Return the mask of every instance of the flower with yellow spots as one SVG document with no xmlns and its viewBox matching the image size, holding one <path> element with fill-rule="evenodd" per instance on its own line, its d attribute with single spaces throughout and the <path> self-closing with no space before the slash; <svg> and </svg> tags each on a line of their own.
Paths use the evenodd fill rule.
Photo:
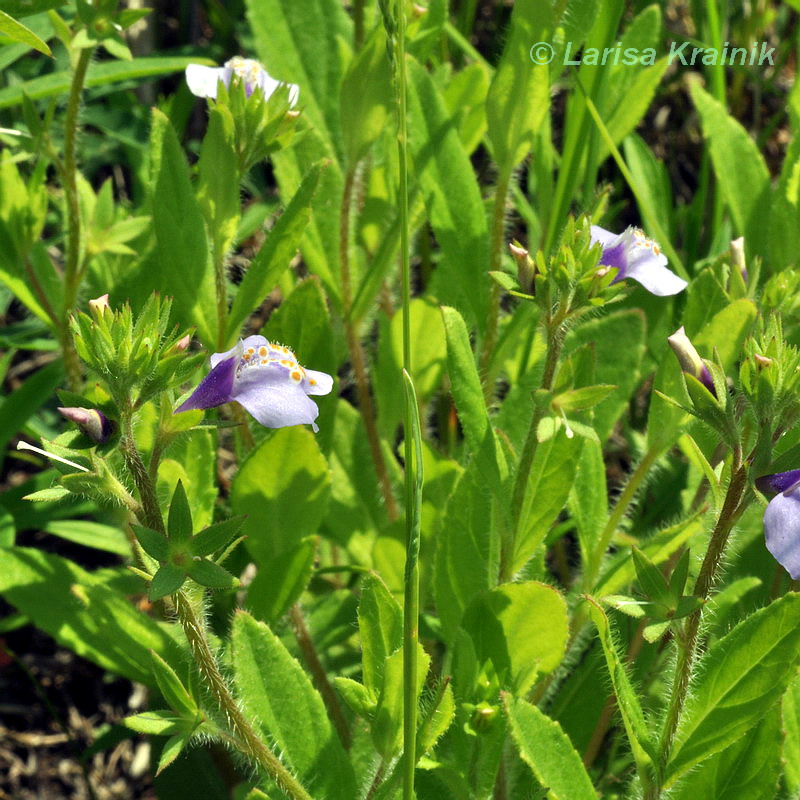
<svg viewBox="0 0 800 800">
<path fill-rule="evenodd" d="M 332 390 L 333 380 L 327 373 L 305 369 L 298 364 L 295 356 L 288 348 L 269 343 L 263 336 L 255 335 L 242 340 L 231 350 L 211 355 L 211 370 L 187 400 L 177 408 L 176 413 L 196 409 L 212 408 L 236 400 L 259 422 L 266 427 L 276 428 L 300 424 L 311 424 L 314 431 L 318 430 L 315 421 L 320 411 L 308 395 L 326 395 Z"/>
<path fill-rule="evenodd" d="M 655 295 L 664 296 L 677 294 L 687 286 L 687 282 L 667 268 L 667 259 L 656 242 L 648 238 L 639 228 L 629 227 L 618 235 L 597 226 L 591 226 L 591 242 L 602 245 L 602 254 L 599 262 L 601 266 L 616 268 L 618 272 L 612 284 L 630 278 L 638 282 L 648 291 Z"/>
<path fill-rule="evenodd" d="M 267 100 L 282 83 L 269 75 L 259 61 L 236 56 L 225 62 L 224 67 L 211 67 L 194 64 L 187 66 L 185 72 L 187 84 L 192 94 L 201 97 L 216 99 L 218 85 L 221 80 L 227 89 L 233 83 L 240 82 L 244 84 L 246 96 L 249 98 L 254 91 L 259 90 Z M 290 105 L 296 105 L 299 94 L 299 87 L 294 84 L 288 84 Z"/>
</svg>

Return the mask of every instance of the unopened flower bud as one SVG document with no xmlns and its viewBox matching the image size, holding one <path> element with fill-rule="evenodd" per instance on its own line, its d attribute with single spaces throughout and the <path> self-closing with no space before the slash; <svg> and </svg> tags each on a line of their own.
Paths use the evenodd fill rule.
<svg viewBox="0 0 800 800">
<path fill-rule="evenodd" d="M 103 413 L 95 409 L 89 409 L 81 407 L 59 407 L 58 411 L 67 419 L 75 423 L 90 439 L 99 444 L 106 442 L 109 438 L 113 430 L 112 424 Z"/>
<path fill-rule="evenodd" d="M 740 273 L 745 283 L 748 281 L 748 274 L 745 261 L 744 240 L 743 236 L 731 241 L 731 254 L 733 265 Z"/>
<path fill-rule="evenodd" d="M 521 290 L 528 294 L 533 294 L 535 286 L 534 281 L 536 270 L 535 264 L 529 255 L 529 251 L 515 242 L 509 243 L 509 249 L 517 265 L 518 280 Z"/>
<path fill-rule="evenodd" d="M 711 374 L 690 339 L 686 336 L 684 327 L 682 326 L 668 338 L 668 342 L 672 348 L 680 364 L 682 371 L 693 376 L 698 380 L 716 397 L 716 392 Z"/>
<path fill-rule="evenodd" d="M 109 299 L 109 294 L 107 293 L 97 298 L 89 301 L 88 305 L 91 311 L 98 316 L 103 314 L 105 310 L 110 308 Z"/>
<path fill-rule="evenodd" d="M 761 355 L 756 353 L 754 355 L 754 359 L 760 369 L 768 367 L 773 363 L 771 358 L 767 357 Z"/>
<path fill-rule="evenodd" d="M 180 352 L 187 350 L 189 346 L 192 337 L 188 334 L 182 338 L 175 344 L 174 349 Z"/>
</svg>

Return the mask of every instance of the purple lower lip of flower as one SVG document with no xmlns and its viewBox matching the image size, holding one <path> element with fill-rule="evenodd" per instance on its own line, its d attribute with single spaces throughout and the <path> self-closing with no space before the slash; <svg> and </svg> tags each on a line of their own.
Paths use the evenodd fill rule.
<svg viewBox="0 0 800 800">
<path fill-rule="evenodd" d="M 667 259 L 655 241 L 647 238 L 641 230 L 630 227 L 618 235 L 594 225 L 591 228 L 591 242 L 600 244 L 603 249 L 599 264 L 617 269 L 618 273 L 612 283 L 632 278 L 654 295 L 661 296 L 675 295 L 687 287 L 687 282 L 667 268 Z"/>
<path fill-rule="evenodd" d="M 263 426 L 276 428 L 300 424 L 311 424 L 314 431 L 318 430 L 315 423 L 319 410 L 308 395 L 326 395 L 332 390 L 333 379 L 329 374 L 305 369 L 299 365 L 293 353 L 287 348 L 269 343 L 263 336 L 250 336 L 225 353 L 214 353 L 211 358 L 212 368 L 190 397 L 174 413 L 191 410 L 212 408 L 236 400 Z"/>
<path fill-rule="evenodd" d="M 764 514 L 764 525 L 766 545 L 770 553 L 787 571 L 794 580 L 800 579 L 800 487 L 796 481 L 794 485 L 776 495 L 770 502 Z M 800 470 L 796 470 L 781 475 L 787 476 L 793 473 L 800 474 Z M 779 476 L 765 476 L 773 479 Z"/>
</svg>

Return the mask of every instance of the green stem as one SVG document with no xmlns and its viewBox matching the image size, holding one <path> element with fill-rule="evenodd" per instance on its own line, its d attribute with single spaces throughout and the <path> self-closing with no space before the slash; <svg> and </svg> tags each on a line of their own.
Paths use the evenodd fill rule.
<svg viewBox="0 0 800 800">
<path fill-rule="evenodd" d="M 370 390 L 365 356 L 352 315 L 353 300 L 349 256 L 350 216 L 355 175 L 355 168 L 351 168 L 346 175 L 341 206 L 339 250 L 341 273 L 343 312 L 346 338 L 355 377 L 359 407 L 371 453 L 389 519 L 394 522 L 399 516 L 397 505 L 383 453 L 376 425 L 376 416 Z"/>
<path fill-rule="evenodd" d="M 404 439 L 406 562 L 404 576 L 403 651 L 404 670 L 403 675 L 403 800 L 413 800 L 417 754 L 417 692 L 418 674 L 417 655 L 419 635 L 419 575 L 418 554 L 419 550 L 418 489 L 413 467 L 415 430 L 413 419 L 417 412 L 412 380 L 410 316 L 410 258 L 408 169 L 407 156 L 408 141 L 407 128 L 407 86 L 405 44 L 406 20 L 405 5 L 401 2 L 395 6 L 398 15 L 397 26 L 397 69 L 399 204 L 403 329 L 403 369 L 413 390 L 405 392 L 404 417 Z M 416 463 L 416 470 L 422 470 L 422 463 Z"/>
<path fill-rule="evenodd" d="M 495 190 L 491 230 L 489 271 L 496 271 L 500 269 L 505 227 L 505 211 L 511 175 L 511 171 L 505 169 L 500 172 Z M 487 403 L 492 399 L 493 383 L 490 373 L 490 366 L 493 353 L 497 344 L 501 295 L 500 286 L 492 280 L 489 314 L 486 333 L 480 360 L 480 373 L 483 379 L 484 397 Z"/>
<path fill-rule="evenodd" d="M 694 595 L 703 600 L 707 599 L 715 582 L 718 569 L 731 531 L 746 505 L 743 501 L 747 488 L 746 469 L 741 462 L 741 454 L 737 450 L 734 454 L 731 479 L 722 508 L 711 536 L 701 569 L 694 588 Z M 698 647 L 698 636 L 702 613 L 702 607 L 687 618 L 683 632 L 679 640 L 678 662 L 675 671 L 671 696 L 659 749 L 662 761 L 658 773 L 662 773 L 668 762 L 675 735 L 685 702 Z M 656 800 L 661 796 L 661 774 L 659 774 L 651 796 Z"/>
<path fill-rule="evenodd" d="M 77 180 L 77 163 L 76 146 L 81 95 L 93 50 L 89 48 L 80 51 L 73 73 L 65 117 L 64 151 L 62 176 L 67 208 L 67 237 L 64 282 L 64 313 L 63 330 L 68 331 L 68 318 L 75 305 L 81 277 L 80 262 L 81 234 L 81 219 Z M 80 389 L 81 380 L 79 364 L 69 332 L 62 336 L 62 343 L 68 380 L 73 392 Z"/>
<path fill-rule="evenodd" d="M 501 553 L 499 583 L 510 580 L 510 572 L 513 561 L 514 545 L 518 535 L 518 530 L 524 498 L 527 490 L 529 476 L 538 446 L 537 430 L 548 405 L 539 401 L 534 391 L 533 396 L 534 408 L 528 432 L 518 464 L 512 497 L 512 514 L 513 524 L 511 540 L 504 542 Z M 565 334 L 564 315 L 559 312 L 555 319 L 550 319 L 546 322 L 547 338 L 547 346 L 544 369 L 540 385 L 540 390 L 551 392 Z"/>
</svg>

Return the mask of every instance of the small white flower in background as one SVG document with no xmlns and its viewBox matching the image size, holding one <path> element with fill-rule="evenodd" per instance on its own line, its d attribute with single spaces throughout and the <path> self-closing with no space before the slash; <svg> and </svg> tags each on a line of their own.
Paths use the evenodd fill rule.
<svg viewBox="0 0 800 800">
<path fill-rule="evenodd" d="M 246 96 L 249 98 L 255 90 L 260 90 L 266 101 L 282 83 L 269 75 L 261 63 L 254 59 L 247 59 L 240 56 L 235 56 L 225 63 L 223 67 L 211 67 L 193 64 L 186 67 L 185 74 L 189 89 L 195 96 L 216 99 L 218 83 L 220 79 L 228 89 L 232 83 L 244 82 Z M 286 84 L 289 88 L 289 101 L 292 106 L 296 104 L 299 96 L 299 87 L 294 84 Z"/>
</svg>

